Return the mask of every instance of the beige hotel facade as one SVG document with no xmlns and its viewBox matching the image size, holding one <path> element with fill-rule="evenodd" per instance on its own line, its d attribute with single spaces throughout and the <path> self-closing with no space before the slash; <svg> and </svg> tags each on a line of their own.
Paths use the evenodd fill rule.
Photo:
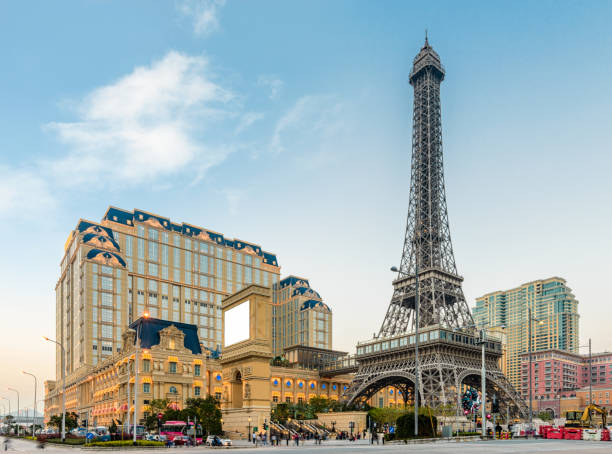
<svg viewBox="0 0 612 454">
<path fill-rule="evenodd" d="M 112 419 L 121 419 L 137 405 L 141 416 L 145 415 L 149 400 L 166 397 L 180 407 L 190 397 L 214 395 L 228 408 L 223 351 L 223 305 L 225 300 L 249 287 L 260 289 L 269 297 L 270 313 L 265 323 L 269 325 L 269 387 L 259 399 L 269 403 L 306 401 L 316 394 L 338 399 L 350 382 L 351 376 L 336 376 L 333 380 L 320 376 L 316 366 L 305 358 L 338 358 L 344 353 L 332 351 L 332 312 L 305 278 L 293 276 L 280 280 L 280 268 L 275 254 L 265 251 L 257 244 L 237 239 L 229 239 L 217 232 L 185 223 L 175 223 L 165 217 L 138 210 L 128 211 L 110 206 L 100 223 L 81 219 L 67 239 L 56 289 L 56 337 L 65 349 L 66 410 L 76 412 L 81 420 L 99 424 L 109 424 Z M 62 384 L 62 353 L 59 346 L 56 351 L 56 380 L 45 381 L 45 418 L 60 412 Z M 138 324 L 146 313 L 151 320 L 158 320 L 157 344 L 139 348 L 134 343 L 135 334 L 129 326 Z M 385 389 L 371 399 L 380 405 L 394 405 L 397 390 Z M 134 402 L 134 361 L 137 348 L 139 352 L 139 403 Z M 186 348 L 181 339 L 186 336 L 191 339 L 197 338 L 198 347 Z M 272 361 L 276 357 L 283 357 L 282 363 Z"/>
</svg>

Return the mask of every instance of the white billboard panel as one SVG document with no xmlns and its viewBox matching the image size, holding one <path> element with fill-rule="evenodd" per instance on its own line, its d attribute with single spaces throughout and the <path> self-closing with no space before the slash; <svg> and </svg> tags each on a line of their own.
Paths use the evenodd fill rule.
<svg viewBox="0 0 612 454">
<path fill-rule="evenodd" d="M 237 306 L 224 312 L 224 347 L 249 339 L 250 332 L 249 331 L 250 301 L 246 301 Z"/>
</svg>

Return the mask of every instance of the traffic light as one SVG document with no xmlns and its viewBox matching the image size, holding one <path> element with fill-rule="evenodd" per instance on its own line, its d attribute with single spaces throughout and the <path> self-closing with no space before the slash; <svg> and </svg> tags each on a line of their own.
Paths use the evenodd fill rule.
<svg viewBox="0 0 612 454">
<path fill-rule="evenodd" d="M 499 413 L 499 403 L 496 397 L 496 395 L 494 395 L 492 400 L 491 413 Z"/>
</svg>

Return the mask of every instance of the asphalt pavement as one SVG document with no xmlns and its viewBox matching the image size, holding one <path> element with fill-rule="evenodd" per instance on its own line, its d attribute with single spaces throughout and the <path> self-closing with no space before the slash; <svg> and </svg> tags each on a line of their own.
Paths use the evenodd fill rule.
<svg viewBox="0 0 612 454">
<path fill-rule="evenodd" d="M 598 442 L 563 440 L 507 440 L 464 442 L 438 442 L 432 443 L 371 445 L 366 441 L 362 440 L 357 442 L 339 441 L 328 441 L 316 446 L 311 440 L 297 447 L 282 445 L 278 447 L 265 446 L 255 447 L 245 442 L 238 442 L 233 448 L 209 448 L 205 447 L 189 448 L 184 447 L 156 449 L 126 449 L 122 450 L 140 453 L 157 453 L 169 451 L 173 454 L 204 453 L 223 449 L 233 453 L 248 453 L 253 454 L 257 452 L 263 454 L 289 452 L 309 454 L 354 453 L 408 453 L 447 454 L 467 453 L 472 454 L 503 454 L 574 453 L 578 454 L 589 453 L 612 453 L 612 442 Z M 44 451 L 37 448 L 35 442 L 20 440 L 12 440 L 8 450 L 12 452 L 22 452 L 39 453 L 47 451 L 51 453 L 72 453 L 88 451 L 94 451 L 91 449 L 83 450 L 76 448 L 47 445 Z M 107 451 L 109 449 L 101 449 L 94 452 Z"/>
</svg>

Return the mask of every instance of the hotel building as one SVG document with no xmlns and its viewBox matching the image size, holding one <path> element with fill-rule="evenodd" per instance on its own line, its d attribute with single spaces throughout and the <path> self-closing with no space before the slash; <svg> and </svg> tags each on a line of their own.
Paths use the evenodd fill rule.
<svg viewBox="0 0 612 454">
<path fill-rule="evenodd" d="M 556 277 L 529 282 L 509 290 L 492 292 L 476 299 L 476 305 L 472 310 L 475 323 L 480 326 L 487 326 L 496 331 L 504 333 L 504 354 L 502 358 L 502 369 L 513 386 L 518 390 L 522 390 L 522 372 L 521 355 L 528 351 L 529 342 L 531 342 L 532 351 L 537 352 L 554 349 L 572 353 L 578 353 L 579 337 L 578 324 L 579 316 L 577 310 L 578 302 L 563 278 Z M 531 308 L 532 319 L 530 322 L 528 315 L 528 308 Z M 531 323 L 531 339 L 529 339 L 529 323 Z"/>
<path fill-rule="evenodd" d="M 311 288 L 307 279 L 294 276 L 290 276 L 273 285 L 273 307 L 272 311 L 273 323 L 272 333 L 273 345 L 273 352 L 275 356 L 283 356 L 285 349 L 297 345 L 313 347 L 323 349 L 331 349 L 332 343 L 332 314 L 330 309 L 322 300 L 318 292 Z"/>
<path fill-rule="evenodd" d="M 68 376 L 81 368 L 95 366 L 121 349 L 121 336 L 131 322 L 146 313 L 155 318 L 197 325 L 200 341 L 207 350 L 219 350 L 222 342 L 221 319 L 221 299 L 251 283 L 269 286 L 279 281 L 280 268 L 275 255 L 265 251 L 258 245 L 237 239 L 229 239 L 217 232 L 185 223 L 177 224 L 167 218 L 139 210 L 129 211 L 110 207 L 100 223 L 80 220 L 66 242 L 60 277 L 56 286 L 56 334 L 66 351 L 66 372 Z M 61 377 L 61 361 L 57 361 L 56 377 Z M 58 346 L 56 358 L 61 359 L 61 353 Z"/>
</svg>

